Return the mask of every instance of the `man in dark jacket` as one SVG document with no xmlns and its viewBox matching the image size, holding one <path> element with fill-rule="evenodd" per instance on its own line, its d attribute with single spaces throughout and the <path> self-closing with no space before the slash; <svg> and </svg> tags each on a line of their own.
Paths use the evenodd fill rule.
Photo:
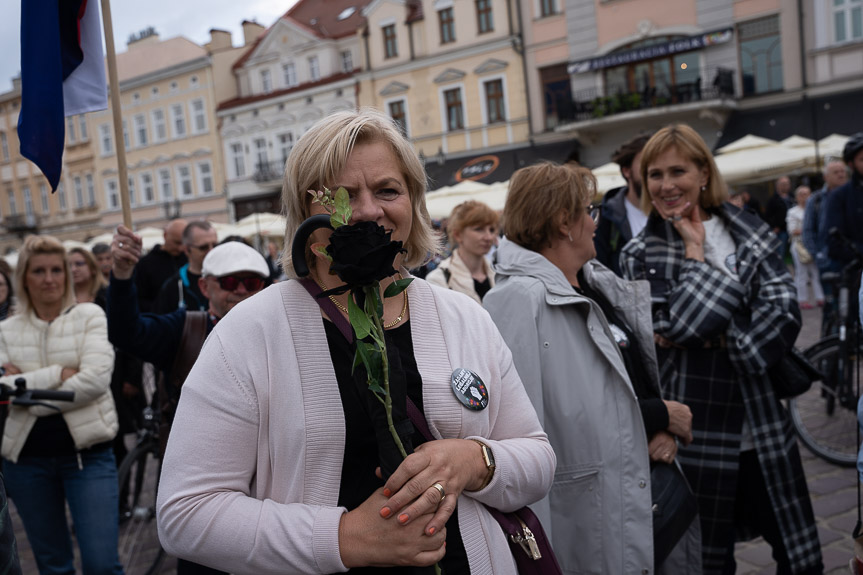
<svg viewBox="0 0 863 575">
<path fill-rule="evenodd" d="M 642 230 L 647 221 L 647 217 L 640 208 L 642 185 L 640 159 L 642 150 L 652 134 L 644 134 L 635 137 L 623 144 L 612 156 L 612 161 L 618 164 L 628 185 L 608 191 L 603 198 L 601 216 L 594 240 L 598 260 L 620 277 L 619 254 L 625 244 Z"/>
<path fill-rule="evenodd" d="M 162 286 L 166 280 L 177 272 L 188 261 L 183 247 L 182 236 L 187 223 L 184 219 L 174 219 L 164 229 L 164 243 L 155 247 L 137 263 L 136 283 L 140 309 L 145 312 L 155 311 L 157 299 Z"/>
<path fill-rule="evenodd" d="M 160 290 L 154 311 L 158 313 L 167 313 L 181 307 L 193 310 L 206 311 L 209 305 L 207 299 L 199 287 L 199 282 L 203 261 L 208 252 L 218 244 L 217 230 L 208 222 L 204 221 L 192 221 L 184 229 L 182 235 L 183 249 L 189 260 L 164 282 Z"/>
<path fill-rule="evenodd" d="M 774 193 L 768 200 L 765 210 L 764 219 L 771 228 L 773 232 L 780 240 L 779 253 L 780 257 L 784 258 L 786 253 L 788 242 L 788 237 L 786 219 L 787 211 L 792 205 L 792 201 L 790 197 L 791 181 L 786 175 L 776 180 Z"/>
<path fill-rule="evenodd" d="M 197 344 L 193 357 L 179 358 L 188 312 L 186 308 L 179 308 L 168 314 L 140 313 L 136 295 L 135 268 L 141 253 L 141 239 L 123 226 L 119 226 L 112 243 L 113 270 L 108 292 L 108 307 L 107 311 L 109 340 L 119 349 L 130 352 L 166 372 L 165 382 L 184 381 L 186 374 L 169 373 L 177 365 L 192 365 L 203 344 L 203 335 L 209 334 L 215 324 L 238 303 L 260 291 L 264 286 L 270 271 L 265 260 L 256 250 L 239 242 L 228 242 L 211 249 L 202 263 L 202 276 L 198 281 L 209 302 L 206 319 L 206 328 Z M 221 574 L 220 571 L 178 559 L 177 575 Z M 170 397 L 170 405 L 175 406 L 180 394 L 179 386 L 167 384 L 165 388 Z M 167 433 L 174 412 L 166 413 L 165 400 L 161 399 L 164 426 L 159 433 Z M 183 350 L 190 351 L 190 346 L 183 346 Z"/>
</svg>

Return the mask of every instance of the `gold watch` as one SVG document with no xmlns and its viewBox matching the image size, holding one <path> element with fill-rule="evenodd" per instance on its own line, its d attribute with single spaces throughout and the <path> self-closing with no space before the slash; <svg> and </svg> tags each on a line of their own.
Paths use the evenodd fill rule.
<svg viewBox="0 0 863 575">
<path fill-rule="evenodd" d="M 496 468 L 494 456 L 492 450 L 484 443 L 476 439 L 471 439 L 480 446 L 483 459 L 487 469 L 487 475 L 480 487 L 475 490 L 479 491 L 485 488 L 491 482 Z"/>
</svg>

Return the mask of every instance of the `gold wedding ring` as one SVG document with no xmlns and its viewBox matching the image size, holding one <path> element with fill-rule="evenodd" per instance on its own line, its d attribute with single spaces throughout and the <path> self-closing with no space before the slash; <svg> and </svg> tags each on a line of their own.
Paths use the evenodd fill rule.
<svg viewBox="0 0 863 575">
<path fill-rule="evenodd" d="M 439 492 L 441 502 L 445 497 L 445 491 L 443 486 L 438 482 L 435 482 L 431 487 L 435 489 Z"/>
</svg>

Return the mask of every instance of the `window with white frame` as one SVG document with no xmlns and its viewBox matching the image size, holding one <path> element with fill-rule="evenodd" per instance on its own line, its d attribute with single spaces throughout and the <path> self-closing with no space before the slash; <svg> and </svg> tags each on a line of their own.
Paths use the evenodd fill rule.
<svg viewBox="0 0 863 575">
<path fill-rule="evenodd" d="M 389 102 L 388 107 L 389 114 L 403 135 L 407 136 L 406 100 L 402 99 Z"/>
<path fill-rule="evenodd" d="M 113 153 L 113 148 L 110 124 L 100 124 L 99 129 L 101 152 L 103 156 L 109 155 Z"/>
<path fill-rule="evenodd" d="M 489 81 L 483 82 L 486 117 L 487 123 L 501 122 L 506 120 L 505 109 L 505 100 L 502 79 L 495 79 Z"/>
<path fill-rule="evenodd" d="M 173 190 L 172 185 L 171 172 L 169 168 L 160 168 L 157 173 L 159 190 L 160 192 L 160 197 L 162 201 L 168 201 L 173 199 Z"/>
<path fill-rule="evenodd" d="M 317 56 L 312 56 L 308 58 L 309 70 L 310 77 L 311 81 L 316 81 L 321 78 L 319 60 Z"/>
<path fill-rule="evenodd" d="M 201 194 L 209 195 L 213 193 L 214 188 L 211 163 L 208 161 L 201 161 L 196 164 L 198 180 L 198 188 Z"/>
<path fill-rule="evenodd" d="M 255 165 L 255 170 L 259 172 L 266 170 L 268 161 L 267 142 L 265 138 L 256 138 L 253 142 L 255 153 L 256 162 Z"/>
<path fill-rule="evenodd" d="M 10 216 L 14 216 L 17 215 L 17 205 L 15 193 L 13 188 L 9 187 L 7 190 L 9 209 Z"/>
<path fill-rule="evenodd" d="M 48 188 L 46 184 L 42 183 L 40 186 L 40 199 L 41 203 L 42 213 L 47 215 L 50 211 L 50 206 Z"/>
<path fill-rule="evenodd" d="M 122 121 L 122 128 L 124 144 L 125 149 L 128 150 L 130 147 L 130 138 L 127 121 L 124 118 Z"/>
<path fill-rule="evenodd" d="M 285 133 L 277 136 L 279 147 L 280 156 L 282 164 L 284 165 L 288 158 L 292 149 L 293 145 L 293 133 Z"/>
<path fill-rule="evenodd" d="M 397 44 L 397 40 L 395 24 L 390 24 L 382 27 L 383 38 L 384 42 L 384 56 L 386 59 L 397 57 L 398 53 Z"/>
<path fill-rule="evenodd" d="M 134 116 L 133 120 L 135 128 L 135 135 L 136 147 L 145 147 L 148 143 L 148 137 L 146 121 L 146 116 L 143 114 L 139 114 Z"/>
<path fill-rule="evenodd" d="M 10 159 L 8 143 L 8 139 L 5 132 L 0 132 L 0 152 L 2 152 L 2 160 L 6 161 Z"/>
<path fill-rule="evenodd" d="M 832 0 L 834 39 L 836 43 L 863 39 L 863 0 Z"/>
<path fill-rule="evenodd" d="M 85 177 L 87 200 L 87 204 L 89 207 L 93 207 L 96 205 L 94 180 L 92 174 L 86 174 Z"/>
<path fill-rule="evenodd" d="M 184 164 L 177 166 L 178 185 L 179 183 L 180 195 L 183 197 L 190 197 L 193 195 L 193 191 L 190 167 Z"/>
<path fill-rule="evenodd" d="M 82 142 L 88 140 L 88 134 L 86 118 L 84 114 L 80 114 L 78 117 L 79 137 Z"/>
<path fill-rule="evenodd" d="M 134 177 L 130 174 L 128 177 L 128 187 L 129 201 L 131 206 L 135 206 L 137 203 L 136 193 L 136 189 Z"/>
<path fill-rule="evenodd" d="M 285 87 L 289 88 L 297 85 L 298 84 L 295 65 L 293 62 L 289 62 L 282 65 L 283 77 Z"/>
<path fill-rule="evenodd" d="M 231 143 L 230 148 L 231 165 L 232 165 L 235 178 L 241 178 L 245 176 L 245 157 L 242 143 Z"/>
<path fill-rule="evenodd" d="M 59 212 L 66 212 L 67 208 L 67 198 L 65 188 L 63 181 L 59 181 L 56 192 L 58 202 Z"/>
<path fill-rule="evenodd" d="M 455 41 L 454 12 L 454 7 L 450 7 L 438 11 L 439 21 L 440 43 L 443 44 L 450 43 Z"/>
<path fill-rule="evenodd" d="M 187 131 L 185 113 L 183 104 L 173 104 L 170 109 L 171 111 L 171 119 L 173 130 L 173 134 L 174 138 L 178 138 L 185 137 Z"/>
<path fill-rule="evenodd" d="M 203 99 L 195 99 L 197 100 L 192 100 L 190 104 L 192 116 L 192 128 L 194 133 L 199 134 L 207 132 L 207 123 L 206 112 Z"/>
<path fill-rule="evenodd" d="M 557 0 L 539 0 L 540 4 L 540 16 L 543 17 L 553 15 L 558 13 L 558 9 Z"/>
<path fill-rule="evenodd" d="M 22 189 L 22 194 L 24 201 L 25 212 L 26 216 L 33 218 L 34 214 L 34 210 L 30 187 L 25 185 Z"/>
<path fill-rule="evenodd" d="M 492 6 L 492 0 L 475 0 L 478 31 L 479 34 L 490 32 L 494 30 Z"/>
<path fill-rule="evenodd" d="M 351 50 L 341 51 L 342 71 L 346 73 L 353 71 L 353 65 L 352 54 Z"/>
<path fill-rule="evenodd" d="M 262 69 L 260 72 L 260 76 L 262 91 L 264 93 L 270 93 L 272 90 L 272 80 L 271 73 L 269 69 Z"/>
<path fill-rule="evenodd" d="M 190 79 L 190 88 L 194 88 L 198 87 L 199 81 L 198 77 L 193 75 Z"/>
<path fill-rule="evenodd" d="M 154 142 L 164 142 L 167 138 L 167 127 L 164 110 L 161 108 L 156 108 L 151 111 L 151 116 L 153 128 Z"/>
<path fill-rule="evenodd" d="M 66 130 L 67 140 L 70 145 L 75 144 L 76 140 L 76 131 L 75 120 L 74 116 L 68 116 L 66 119 Z"/>
<path fill-rule="evenodd" d="M 75 197 L 76 207 L 81 209 L 84 205 L 84 198 L 83 185 L 80 176 L 73 176 L 73 184 Z"/>
<path fill-rule="evenodd" d="M 155 201 L 155 197 L 153 183 L 153 178 L 151 172 L 142 172 L 139 177 L 140 177 L 142 200 L 143 203 L 150 204 Z"/>
<path fill-rule="evenodd" d="M 105 183 L 106 205 L 109 210 L 119 210 L 120 204 L 117 179 L 107 179 Z"/>
<path fill-rule="evenodd" d="M 463 102 L 461 88 L 455 88 L 443 91 L 444 99 L 446 125 L 447 131 L 452 131 L 464 129 L 464 117 Z"/>
</svg>

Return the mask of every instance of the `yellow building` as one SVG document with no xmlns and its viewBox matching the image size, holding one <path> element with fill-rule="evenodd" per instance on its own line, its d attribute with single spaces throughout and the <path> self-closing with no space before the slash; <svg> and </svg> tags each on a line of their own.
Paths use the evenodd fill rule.
<svg viewBox="0 0 863 575">
<path fill-rule="evenodd" d="M 212 41 L 204 48 L 181 36 L 163 40 L 149 28 L 132 39 L 126 52 L 117 55 L 124 138 L 128 168 L 129 194 L 135 226 L 163 226 L 172 216 L 226 222 L 228 218 L 224 180 L 223 158 L 215 112 L 218 99 L 235 96 L 233 82 L 225 84 L 226 73 L 244 48 L 232 48 L 229 32 L 211 31 Z M 105 230 L 114 228 L 122 219 L 115 141 L 110 109 L 88 115 L 95 154 L 96 185 L 102 206 L 101 224 Z M 245 23 L 246 41 L 253 41 L 262 28 L 254 23 Z"/>
<path fill-rule="evenodd" d="M 62 240 L 84 240 L 99 228 L 99 212 L 95 189 L 92 131 L 86 114 L 66 118 L 66 146 L 61 180 L 57 192 L 52 194 L 47 180 L 36 165 L 20 155 L 17 126 L 21 105 L 21 82 L 19 77 L 13 80 L 13 89 L 0 95 L 0 221 L 3 229 L 0 235 L 0 254 L 17 250 L 26 234 L 41 233 L 53 235 Z"/>
<path fill-rule="evenodd" d="M 398 122 L 425 160 L 433 188 L 467 179 L 490 182 L 508 179 L 512 171 L 529 161 L 544 157 L 561 160 L 566 156 L 565 146 L 555 145 L 553 149 L 542 149 L 531 143 L 525 72 L 518 12 L 514 4 L 505 0 L 375 0 L 363 10 L 368 25 L 361 32 L 365 45 L 364 69 L 359 75 L 359 105 L 383 109 Z"/>
</svg>

